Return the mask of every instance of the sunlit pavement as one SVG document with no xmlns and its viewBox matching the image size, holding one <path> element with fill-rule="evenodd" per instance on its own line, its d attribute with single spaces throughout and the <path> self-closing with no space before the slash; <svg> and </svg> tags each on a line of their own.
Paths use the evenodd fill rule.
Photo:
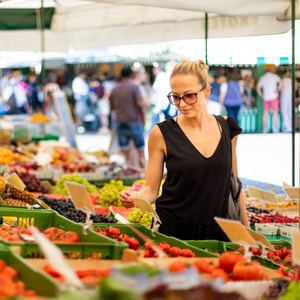
<svg viewBox="0 0 300 300">
<path fill-rule="evenodd" d="M 270 133 L 268 134 L 242 134 L 239 136 L 237 148 L 238 164 L 239 176 L 245 178 L 262 182 L 265 182 L 282 186 L 283 182 L 290 184 L 292 184 L 292 135 L 289 133 L 278 133 L 274 134 Z M 81 151 L 94 150 L 103 150 L 107 151 L 109 148 L 111 137 L 110 133 L 104 133 L 98 132 L 96 133 L 86 133 L 77 135 L 77 140 L 78 146 Z M 299 135 L 297 132 L 295 140 L 295 185 L 299 187 Z M 147 147 L 145 151 L 146 159 L 148 156 Z"/>
</svg>

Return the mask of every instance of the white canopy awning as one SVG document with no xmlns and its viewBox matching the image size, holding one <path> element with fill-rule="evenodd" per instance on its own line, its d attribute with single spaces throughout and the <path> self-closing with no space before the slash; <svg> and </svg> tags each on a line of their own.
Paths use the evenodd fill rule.
<svg viewBox="0 0 300 300">
<path fill-rule="evenodd" d="M 73 50 L 88 49 L 125 44 L 132 44 L 158 42 L 187 39 L 203 39 L 205 35 L 205 12 L 209 12 L 209 38 L 261 35 L 281 33 L 287 32 L 290 28 L 290 22 L 281 22 L 275 19 L 289 9 L 290 0 L 212 0 L 208 1 L 190 0 L 183 1 L 175 0 L 93 0 L 89 1 L 63 0 L 44 0 L 45 7 L 56 7 L 51 26 L 51 30 L 45 30 L 45 51 L 68 52 Z M 0 51 L 39 51 L 41 47 L 40 31 L 28 30 L 20 31 L 0 31 Z M 0 4 L 0 8 L 40 8 L 40 0 L 5 0 Z"/>
</svg>

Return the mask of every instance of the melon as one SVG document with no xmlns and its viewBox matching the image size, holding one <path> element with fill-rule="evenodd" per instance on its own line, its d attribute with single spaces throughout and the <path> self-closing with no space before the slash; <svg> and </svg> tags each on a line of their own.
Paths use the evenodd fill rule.
<svg viewBox="0 0 300 300">
<path fill-rule="evenodd" d="M 102 214 L 104 217 L 104 215 L 109 216 L 110 212 L 110 211 L 109 207 L 105 207 L 95 206 L 94 205 L 95 211 L 98 215 Z"/>
<path fill-rule="evenodd" d="M 110 206 L 110 210 L 114 216 L 115 215 L 118 213 L 123 217 L 127 219 L 127 218 L 130 213 L 135 211 L 137 209 L 135 208 L 130 208 L 128 209 L 124 207 L 112 206 Z"/>
</svg>

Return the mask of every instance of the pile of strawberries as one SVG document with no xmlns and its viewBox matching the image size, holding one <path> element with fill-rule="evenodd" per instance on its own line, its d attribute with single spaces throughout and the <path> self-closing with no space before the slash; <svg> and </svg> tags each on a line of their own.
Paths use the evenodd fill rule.
<svg viewBox="0 0 300 300">
<path fill-rule="evenodd" d="M 20 226 L 16 227 L 12 227 L 8 225 L 3 225 L 0 229 L 0 238 L 4 239 L 10 242 L 16 242 L 33 241 L 30 239 L 34 237 L 30 229 L 31 228 L 22 227 Z M 55 227 L 51 227 L 44 230 L 43 233 L 49 240 L 55 243 L 75 243 L 79 242 L 79 238 L 76 232 L 70 231 L 65 231 L 61 229 Z M 34 227 L 39 231 L 41 232 L 40 228 Z"/>
</svg>

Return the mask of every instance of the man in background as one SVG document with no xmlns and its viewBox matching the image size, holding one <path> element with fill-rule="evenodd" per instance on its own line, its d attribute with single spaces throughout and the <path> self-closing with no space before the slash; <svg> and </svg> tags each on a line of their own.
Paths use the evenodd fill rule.
<svg viewBox="0 0 300 300">
<path fill-rule="evenodd" d="M 282 88 L 283 84 L 282 81 L 278 75 L 274 74 L 274 70 L 272 67 L 268 67 L 264 75 L 259 79 L 256 90 L 258 94 L 263 100 L 264 109 L 263 116 L 263 133 L 267 133 L 268 131 L 267 125 L 268 115 L 271 108 L 273 112 L 272 127 L 273 134 L 278 132 L 278 121 L 279 101 L 278 96 L 279 98 L 279 92 Z"/>
<path fill-rule="evenodd" d="M 128 164 L 129 163 L 130 149 L 130 140 L 133 140 L 135 146 L 138 150 L 139 154 L 139 164 L 142 169 L 146 167 L 145 161 L 144 148 L 145 144 L 144 137 L 144 115 L 142 103 L 142 97 L 140 89 L 136 84 L 132 82 L 132 78 L 133 72 L 131 68 L 127 67 L 122 69 L 121 76 L 121 83 L 116 86 L 109 95 L 110 109 L 115 112 L 116 124 L 116 131 L 121 152 L 125 157 Z"/>
</svg>

